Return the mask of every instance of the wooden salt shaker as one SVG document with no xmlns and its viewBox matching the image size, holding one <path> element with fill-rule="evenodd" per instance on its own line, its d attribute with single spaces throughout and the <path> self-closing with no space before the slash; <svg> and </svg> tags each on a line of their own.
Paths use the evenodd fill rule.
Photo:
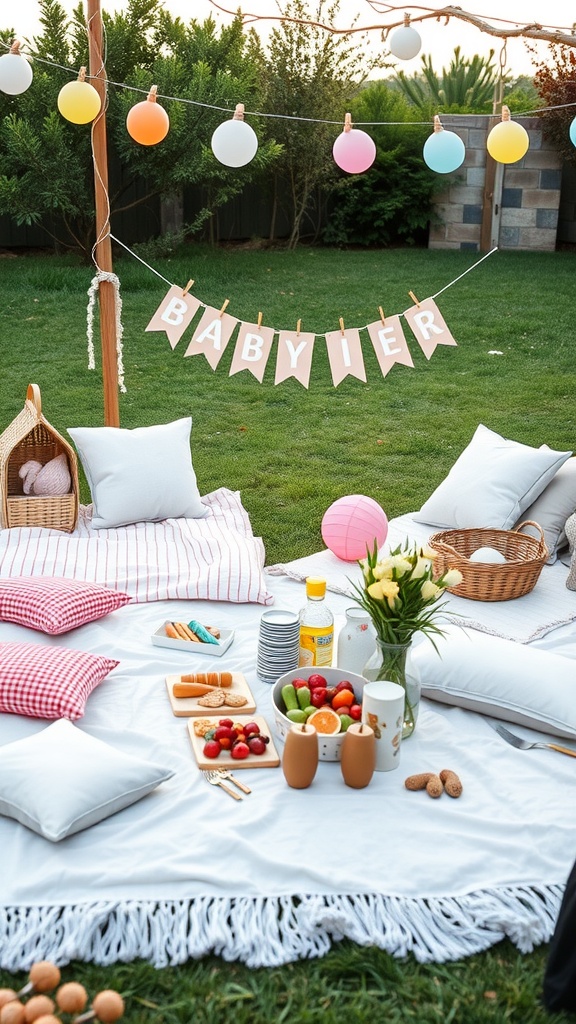
<svg viewBox="0 0 576 1024">
<path fill-rule="evenodd" d="M 342 742 L 340 765 L 344 782 L 352 788 L 365 788 L 370 782 L 375 771 L 376 757 L 376 747 L 374 730 L 365 723 L 355 722 L 348 727 Z"/>
<path fill-rule="evenodd" d="M 309 787 L 315 776 L 319 760 L 317 731 L 313 726 L 306 723 L 292 725 L 286 737 L 282 762 L 282 767 L 285 778 L 290 787 L 300 789 Z"/>
</svg>

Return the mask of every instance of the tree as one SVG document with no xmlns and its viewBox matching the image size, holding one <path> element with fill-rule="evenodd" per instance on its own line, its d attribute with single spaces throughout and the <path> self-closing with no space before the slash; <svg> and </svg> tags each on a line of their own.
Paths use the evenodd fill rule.
<svg viewBox="0 0 576 1024">
<path fill-rule="evenodd" d="M 285 10 L 294 20 L 283 22 L 271 32 L 266 77 L 266 110 L 282 119 L 274 120 L 274 136 L 284 149 L 274 180 L 274 199 L 287 210 L 291 226 L 288 245 L 291 249 L 298 244 L 306 219 L 311 220 L 315 236 L 320 225 L 312 220 L 319 190 L 329 189 L 336 179 L 337 174 L 332 155 L 333 141 L 343 127 L 333 124 L 335 111 L 342 111 L 342 122 L 362 81 L 379 61 L 367 61 L 360 44 L 351 44 L 347 36 L 336 38 L 329 33 L 297 21 L 308 17 L 305 0 L 291 0 Z M 335 18 L 341 1 L 335 0 L 326 11 L 326 18 Z M 317 14 L 323 16 L 324 0 L 319 0 Z M 276 232 L 272 223 L 271 236 Z"/>
<path fill-rule="evenodd" d="M 411 18 L 412 25 L 417 25 L 430 19 L 438 21 L 443 20 L 447 26 L 451 19 L 463 21 L 472 25 L 482 32 L 499 39 L 520 38 L 545 41 L 576 48 L 576 38 L 573 28 L 548 27 L 534 22 L 522 26 L 510 21 L 506 21 L 495 24 L 465 10 L 459 6 L 448 5 L 441 8 L 431 8 L 419 6 L 413 10 L 421 13 L 414 13 Z M 274 20 L 280 22 L 299 22 L 304 25 L 320 28 L 335 35 L 347 34 L 376 32 L 384 39 L 393 28 L 402 26 L 405 22 L 405 7 L 382 3 L 382 0 L 365 0 L 367 7 L 376 13 L 378 18 L 385 16 L 386 20 L 380 20 L 368 26 L 355 26 L 344 29 L 338 28 L 327 19 L 320 20 L 322 16 L 320 10 L 315 20 L 293 17 L 289 13 L 256 15 L 248 12 L 242 15 L 243 23 L 248 24 L 262 20 Z M 214 8 L 228 14 L 235 12 L 218 0 L 208 0 Z"/>
<path fill-rule="evenodd" d="M 219 207 L 241 192 L 247 183 L 256 179 L 277 157 L 279 148 L 273 138 L 265 138 L 259 119 L 251 117 L 249 121 L 259 137 L 259 148 L 253 161 L 241 169 L 231 169 L 218 162 L 212 153 L 210 139 L 215 129 L 222 121 L 230 119 L 238 102 L 242 101 L 248 110 L 261 108 L 265 59 L 259 39 L 254 32 L 245 34 L 239 17 L 218 33 L 216 24 L 211 17 L 201 24 L 192 19 L 188 26 L 164 13 L 156 28 L 159 43 L 151 65 L 138 65 L 125 80 L 145 94 L 153 82 L 158 85 L 158 93 L 179 98 L 179 103 L 165 102 L 170 115 L 170 132 L 160 146 L 142 147 L 134 143 L 125 130 L 126 116 L 136 97 L 130 90 L 115 90 L 111 98 L 111 137 L 124 167 L 149 184 L 150 194 L 171 195 L 190 185 L 201 186 L 204 201 L 191 222 L 184 226 L 184 231 L 195 234 L 212 218 Z M 113 43 L 113 37 L 109 31 L 109 48 Z"/>
<path fill-rule="evenodd" d="M 549 48 L 551 60 L 537 64 L 534 84 L 546 107 L 557 107 L 558 109 L 546 110 L 542 115 L 546 133 L 564 159 L 572 163 L 576 162 L 576 150 L 570 139 L 569 133 L 570 125 L 576 114 L 576 51 L 563 46 L 558 46 L 551 44 Z"/>
<path fill-rule="evenodd" d="M 398 85 L 407 98 L 426 116 L 431 117 L 436 113 L 471 112 L 491 112 L 495 88 L 499 75 L 496 65 L 492 63 L 493 49 L 488 58 L 476 55 L 471 58 L 462 58 L 460 47 L 456 47 L 449 68 L 443 67 L 441 77 L 434 71 L 431 55 L 425 55 L 421 58 L 422 68 L 421 72 L 409 77 L 402 71 L 398 72 L 396 79 Z"/>
<path fill-rule="evenodd" d="M 123 171 L 117 191 L 110 196 L 112 214 L 126 208 L 125 194 L 135 180 L 146 181 L 147 189 L 136 201 L 144 202 L 154 195 L 169 195 L 188 184 L 201 181 L 207 202 L 188 227 L 196 232 L 222 202 L 226 201 L 276 157 L 279 151 L 272 138 L 260 147 L 255 162 L 237 171 L 224 167 L 214 158 L 209 143 L 214 128 L 231 114 L 240 96 L 247 106 L 259 107 L 264 56 L 255 33 L 245 33 L 239 18 L 218 34 L 214 19 L 186 24 L 163 13 L 161 0 L 130 0 L 124 15 L 103 16 L 107 43 L 107 76 L 111 83 L 122 83 L 131 89 L 110 85 L 107 118 L 110 160 L 119 159 Z M 36 61 L 33 85 L 23 95 L 12 97 L 0 93 L 0 213 L 7 213 L 19 223 L 41 223 L 58 242 L 90 252 L 93 236 L 93 169 L 90 145 L 90 126 L 71 125 L 57 111 L 58 92 L 71 76 L 65 69 L 88 65 L 87 36 L 82 3 L 69 21 L 58 0 L 40 0 L 42 32 L 33 42 Z M 176 97 L 182 102 L 164 101 L 171 120 L 171 130 L 161 146 L 141 147 L 126 133 L 126 114 L 134 103 L 145 99 L 152 84 L 158 84 L 159 96 Z"/>
</svg>

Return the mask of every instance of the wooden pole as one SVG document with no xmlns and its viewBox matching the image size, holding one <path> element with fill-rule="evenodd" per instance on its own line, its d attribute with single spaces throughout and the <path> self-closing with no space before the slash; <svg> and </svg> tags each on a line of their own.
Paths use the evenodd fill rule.
<svg viewBox="0 0 576 1024">
<path fill-rule="evenodd" d="M 111 241 L 109 233 L 108 167 L 106 131 L 106 75 L 102 55 L 102 28 L 100 0 L 87 0 L 89 43 L 89 68 L 92 84 L 99 94 L 102 108 L 92 127 L 96 223 L 96 260 L 101 272 L 113 273 Z M 115 288 L 112 282 L 102 280 L 99 285 L 99 303 L 105 426 L 120 426 L 118 385 Z"/>
</svg>

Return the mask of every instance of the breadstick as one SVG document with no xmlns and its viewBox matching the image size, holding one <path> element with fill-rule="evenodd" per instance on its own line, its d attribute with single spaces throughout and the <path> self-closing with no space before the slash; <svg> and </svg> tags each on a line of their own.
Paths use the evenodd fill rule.
<svg viewBox="0 0 576 1024">
<path fill-rule="evenodd" d="M 232 672 L 222 671 L 224 672 L 196 673 L 187 674 L 180 677 L 182 683 L 188 683 L 207 684 L 210 689 L 219 688 L 226 688 L 232 685 Z"/>
</svg>

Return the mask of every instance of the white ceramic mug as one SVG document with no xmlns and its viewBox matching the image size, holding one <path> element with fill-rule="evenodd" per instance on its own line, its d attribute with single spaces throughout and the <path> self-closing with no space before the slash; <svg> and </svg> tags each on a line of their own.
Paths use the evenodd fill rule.
<svg viewBox="0 0 576 1024">
<path fill-rule="evenodd" d="M 367 682 L 363 689 L 362 710 L 362 721 L 370 726 L 374 731 L 376 739 L 376 771 L 392 771 L 399 766 L 404 710 L 405 690 L 398 684 L 384 679 Z"/>
</svg>

